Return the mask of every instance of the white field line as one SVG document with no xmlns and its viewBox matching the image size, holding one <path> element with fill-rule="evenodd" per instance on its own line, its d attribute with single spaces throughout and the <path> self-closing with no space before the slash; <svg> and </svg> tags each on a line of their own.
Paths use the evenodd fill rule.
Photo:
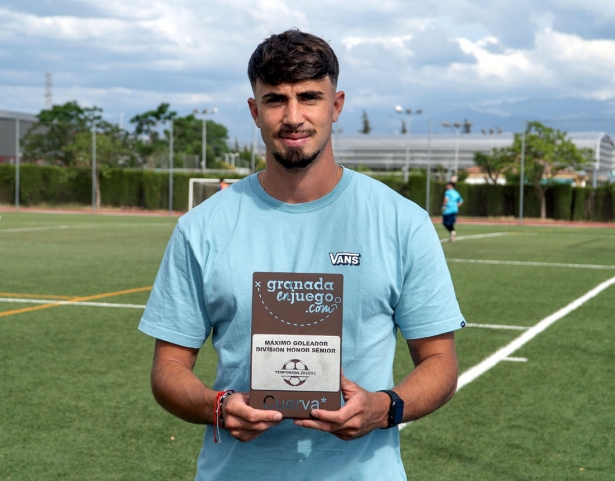
<svg viewBox="0 0 615 481">
<path fill-rule="evenodd" d="M 526 362 L 528 361 L 527 358 L 517 357 L 506 357 L 508 358 L 504 358 L 503 361 L 520 362 Z"/>
<path fill-rule="evenodd" d="M 0 230 L 0 233 L 30 232 L 51 230 L 61 230 L 75 228 L 90 228 L 97 227 L 94 225 L 82 225 L 78 226 L 64 225 L 58 226 L 33 227 L 22 228 L 4 229 Z"/>
<path fill-rule="evenodd" d="M 459 390 L 495 366 L 502 360 L 510 356 L 524 345 L 553 324 L 591 299 L 615 283 L 615 277 L 613 277 L 602 283 L 566 306 L 540 321 L 511 342 L 481 362 L 460 375 L 459 377 L 457 390 Z"/>
<path fill-rule="evenodd" d="M 589 291 L 566 306 L 540 321 L 511 342 L 481 362 L 461 374 L 458 379 L 457 391 L 470 383 L 494 367 L 500 362 L 508 358 L 516 351 L 553 324 L 591 299 L 615 283 L 615 277 L 612 277 Z M 404 429 L 409 423 L 399 424 L 399 430 Z"/>
<path fill-rule="evenodd" d="M 466 323 L 466 327 L 481 328 L 497 329 L 510 330 L 525 330 L 529 329 L 528 327 L 518 326 L 505 325 L 483 324 L 470 323 Z"/>
<path fill-rule="evenodd" d="M 0 302 L 17 303 L 46 304 L 70 305 L 83 306 L 106 307 L 125 308 L 140 309 L 144 309 L 146 305 L 124 304 L 108 303 L 86 302 L 59 301 L 55 300 L 28 299 L 10 298 L 0 298 Z"/>
<path fill-rule="evenodd" d="M 499 232 L 497 233 L 493 233 L 476 235 L 460 236 L 455 238 L 455 241 L 458 241 L 472 239 L 478 239 L 483 238 L 494 237 L 505 236 L 511 234 L 508 232 Z M 439 240 L 442 243 L 448 242 L 449 240 L 448 238 L 444 238 Z"/>
<path fill-rule="evenodd" d="M 142 224 L 122 223 L 109 223 L 105 224 L 92 224 L 70 225 L 47 226 L 22 228 L 0 229 L 0 233 L 7 233 L 30 232 L 54 230 L 76 229 L 83 228 L 99 228 L 127 226 L 127 227 L 158 226 L 168 226 L 172 227 L 173 223 L 146 223 Z"/>
<path fill-rule="evenodd" d="M 123 304 L 88 302 L 77 302 L 54 300 L 12 298 L 4 298 L 0 297 L 0 302 L 13 303 L 44 304 L 51 304 L 49 303 L 64 305 L 90 306 L 103 307 L 129 308 L 144 309 L 145 305 Z M 483 324 L 477 324 L 467 323 L 466 326 L 473 327 L 496 329 L 522 330 L 526 330 L 526 327 L 501 325 Z"/>
<path fill-rule="evenodd" d="M 466 259 L 448 258 L 446 262 L 479 264 L 500 265 L 532 266 L 543 267 L 554 267 L 575 268 L 598 269 L 615 269 L 615 265 L 598 265 L 578 264 L 556 263 L 535 262 L 513 261 L 488 260 Z"/>
</svg>

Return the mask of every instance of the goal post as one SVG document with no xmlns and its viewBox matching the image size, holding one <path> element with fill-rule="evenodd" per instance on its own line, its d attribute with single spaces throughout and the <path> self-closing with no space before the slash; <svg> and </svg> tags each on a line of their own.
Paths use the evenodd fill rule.
<svg viewBox="0 0 615 481">
<path fill-rule="evenodd" d="M 188 211 L 195 207 L 220 190 L 220 180 L 227 184 L 236 183 L 239 179 L 199 178 L 189 178 L 189 194 Z"/>
</svg>

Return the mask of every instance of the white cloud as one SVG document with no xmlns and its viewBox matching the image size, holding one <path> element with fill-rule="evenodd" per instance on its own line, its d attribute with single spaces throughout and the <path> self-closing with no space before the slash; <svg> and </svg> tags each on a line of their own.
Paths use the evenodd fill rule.
<svg viewBox="0 0 615 481">
<path fill-rule="evenodd" d="M 434 112 L 458 109 L 506 116 L 508 104 L 501 106 L 497 102 L 564 96 L 615 101 L 615 1 L 611 0 L 559 0 L 504 2 L 500 0 L 449 0 L 445 2 L 389 0 L 305 0 L 299 4 L 280 0 L 118 0 L 67 0 L 57 12 L 48 7 L 53 3 L 24 0 L 18 5 L 0 7 L 0 33 L 2 66 L 11 70 L 0 70 L 0 107 L 36 111 L 42 107 L 44 71 L 54 72 L 54 97 L 99 105 L 109 111 L 132 110 L 130 115 L 154 107 L 161 101 L 170 101 L 179 108 L 189 109 L 191 105 L 216 103 L 221 110 L 237 116 L 228 121 L 241 129 L 250 122 L 244 117 L 245 101 L 250 92 L 245 71 L 250 54 L 259 42 L 271 34 L 294 26 L 311 31 L 331 42 L 341 61 L 340 85 L 347 93 L 348 111 L 367 109 L 385 111 L 395 104 L 414 105 Z"/>
</svg>

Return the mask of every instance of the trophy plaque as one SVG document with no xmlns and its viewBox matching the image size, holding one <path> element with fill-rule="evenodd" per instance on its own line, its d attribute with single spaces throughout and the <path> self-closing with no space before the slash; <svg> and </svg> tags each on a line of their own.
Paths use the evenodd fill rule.
<svg viewBox="0 0 615 481">
<path fill-rule="evenodd" d="M 251 369 L 249 400 L 251 407 L 279 411 L 286 418 L 309 418 L 312 409 L 338 410 L 341 406 L 341 363 L 343 308 L 343 278 L 341 274 L 258 272 L 253 274 L 252 309 Z"/>
</svg>

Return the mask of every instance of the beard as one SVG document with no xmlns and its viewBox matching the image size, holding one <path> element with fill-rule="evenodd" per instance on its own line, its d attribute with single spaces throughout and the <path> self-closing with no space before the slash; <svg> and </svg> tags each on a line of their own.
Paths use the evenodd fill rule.
<svg viewBox="0 0 615 481">
<path fill-rule="evenodd" d="M 306 154 L 301 147 L 288 147 L 283 153 L 279 152 L 273 152 L 272 154 L 275 160 L 283 167 L 288 170 L 299 169 L 303 169 L 310 165 L 319 155 L 321 151 L 317 151 L 312 154 Z"/>
<path fill-rule="evenodd" d="M 288 147 L 281 152 L 272 152 L 274 159 L 283 167 L 288 170 L 303 169 L 310 165 L 318 156 L 322 152 L 318 149 L 315 153 L 307 154 L 301 147 Z M 274 137 L 279 138 L 282 132 L 281 130 L 274 133 Z M 314 130 L 305 131 L 311 135 L 316 133 Z"/>
</svg>

